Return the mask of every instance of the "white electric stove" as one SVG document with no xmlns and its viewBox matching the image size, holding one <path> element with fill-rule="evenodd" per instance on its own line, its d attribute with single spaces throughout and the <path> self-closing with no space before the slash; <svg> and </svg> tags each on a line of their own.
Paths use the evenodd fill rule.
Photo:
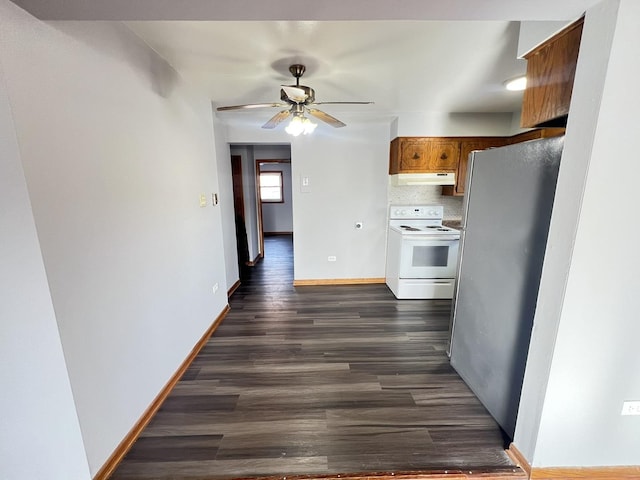
<svg viewBox="0 0 640 480">
<path fill-rule="evenodd" d="M 391 205 L 390 210 L 386 265 L 386 283 L 397 298 L 402 299 L 451 299 L 453 296 L 460 235 L 459 231 L 442 225 L 444 211 L 442 206 L 419 205 L 409 205 L 395 206 Z"/>
</svg>

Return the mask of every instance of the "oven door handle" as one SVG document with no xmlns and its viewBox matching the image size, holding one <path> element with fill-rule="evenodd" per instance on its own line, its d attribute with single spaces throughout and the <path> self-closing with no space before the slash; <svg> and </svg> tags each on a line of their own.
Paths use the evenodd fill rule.
<svg viewBox="0 0 640 480">
<path fill-rule="evenodd" d="M 440 235 L 436 237 L 437 236 L 428 236 L 413 235 L 409 236 L 404 236 L 403 241 L 414 242 L 436 242 L 445 241 L 449 242 L 454 241 L 458 241 L 460 237 L 451 235 L 451 236 Z"/>
</svg>

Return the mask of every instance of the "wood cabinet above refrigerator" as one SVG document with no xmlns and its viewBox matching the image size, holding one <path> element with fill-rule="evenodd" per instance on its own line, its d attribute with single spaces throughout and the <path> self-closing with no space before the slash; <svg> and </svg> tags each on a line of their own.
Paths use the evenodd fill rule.
<svg viewBox="0 0 640 480">
<path fill-rule="evenodd" d="M 565 127 L 570 104 L 583 24 L 583 19 L 579 19 L 528 53 L 524 57 L 527 61 L 527 86 L 524 93 L 522 109 L 521 127 Z"/>
</svg>

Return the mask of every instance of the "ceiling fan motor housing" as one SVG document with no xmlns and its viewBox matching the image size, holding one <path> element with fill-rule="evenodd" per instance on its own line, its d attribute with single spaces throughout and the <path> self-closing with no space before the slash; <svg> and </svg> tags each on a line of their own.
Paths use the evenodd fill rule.
<svg viewBox="0 0 640 480">
<path fill-rule="evenodd" d="M 306 97 L 305 101 L 301 103 L 307 104 L 315 102 L 315 91 L 310 87 L 302 85 L 289 85 L 289 86 L 304 90 Z M 282 88 L 280 91 L 280 100 L 290 103 L 296 103 L 291 100 Z"/>
</svg>

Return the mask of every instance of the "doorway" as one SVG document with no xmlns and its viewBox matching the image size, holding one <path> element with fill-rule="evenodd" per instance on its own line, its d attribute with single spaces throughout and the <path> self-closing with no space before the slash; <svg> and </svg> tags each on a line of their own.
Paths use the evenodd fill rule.
<svg viewBox="0 0 640 480">
<path fill-rule="evenodd" d="M 258 228 L 260 235 L 261 252 L 264 252 L 264 236 L 284 235 L 293 236 L 292 184 L 290 159 L 285 159 L 256 159 L 255 164 L 258 193 L 257 197 L 259 205 L 258 214 Z"/>
<path fill-rule="evenodd" d="M 239 276 L 241 281 L 246 277 L 246 271 L 250 260 L 248 244 L 245 215 L 245 207 L 243 187 L 242 162 L 242 155 L 231 155 L 232 184 L 236 235 L 237 252 Z"/>
<path fill-rule="evenodd" d="M 244 273 L 262 259 L 265 253 L 264 242 L 264 235 L 293 235 L 292 185 L 291 174 L 291 145 L 231 145 L 230 147 L 235 218 L 239 268 L 241 280 Z M 261 170 L 270 171 L 271 177 L 278 176 L 278 182 L 270 190 L 267 185 L 260 185 Z M 263 201 L 261 191 L 279 191 L 279 196 L 274 199 Z"/>
</svg>

